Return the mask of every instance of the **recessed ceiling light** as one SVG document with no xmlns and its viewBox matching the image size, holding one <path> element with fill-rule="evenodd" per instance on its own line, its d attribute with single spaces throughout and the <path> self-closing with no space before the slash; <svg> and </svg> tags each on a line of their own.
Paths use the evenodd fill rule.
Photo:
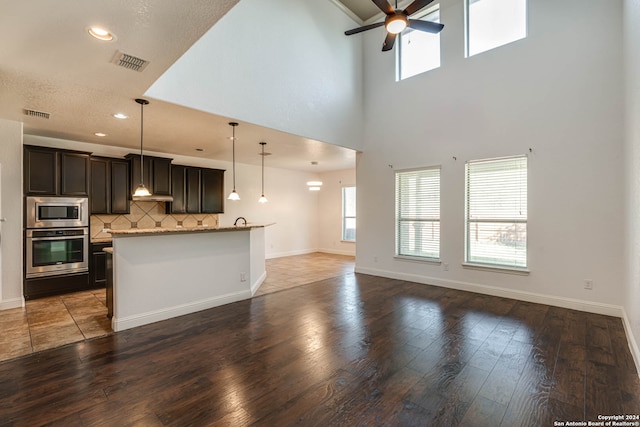
<svg viewBox="0 0 640 427">
<path fill-rule="evenodd" d="M 91 27 L 89 28 L 88 29 L 88 33 L 95 38 L 104 41 L 111 41 L 115 39 L 115 36 L 107 30 L 104 29 L 99 27 Z"/>
<path fill-rule="evenodd" d="M 101 132 L 97 132 L 93 134 L 96 136 L 101 137 L 105 137 L 108 135 L 105 133 Z"/>
<path fill-rule="evenodd" d="M 118 119 L 126 119 L 129 117 L 123 113 L 116 113 L 112 116 Z"/>
</svg>

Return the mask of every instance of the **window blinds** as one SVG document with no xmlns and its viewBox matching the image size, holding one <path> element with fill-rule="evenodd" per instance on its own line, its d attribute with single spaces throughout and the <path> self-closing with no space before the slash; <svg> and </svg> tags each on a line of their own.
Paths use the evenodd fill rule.
<svg viewBox="0 0 640 427">
<path fill-rule="evenodd" d="M 440 255 L 440 167 L 408 171 L 396 171 L 396 255 L 405 256 L 439 259 Z"/>
<path fill-rule="evenodd" d="M 475 161 L 466 163 L 466 262 L 520 268 L 526 268 L 527 264 L 527 156 Z"/>
</svg>

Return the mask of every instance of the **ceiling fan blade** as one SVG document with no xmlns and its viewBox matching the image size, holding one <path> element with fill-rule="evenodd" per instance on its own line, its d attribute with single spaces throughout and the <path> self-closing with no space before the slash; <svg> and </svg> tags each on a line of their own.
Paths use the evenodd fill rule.
<svg viewBox="0 0 640 427">
<path fill-rule="evenodd" d="M 408 26 L 413 29 L 417 30 L 436 34 L 440 32 L 444 27 L 444 25 L 439 23 L 428 21 L 409 19 L 408 22 Z"/>
<path fill-rule="evenodd" d="M 428 5 L 434 1 L 435 0 L 415 0 L 415 1 L 408 6 L 407 6 L 403 12 L 404 14 L 408 16 L 412 15 Z"/>
<path fill-rule="evenodd" d="M 384 26 L 384 22 L 378 22 L 380 23 L 376 23 L 356 28 L 351 30 L 345 31 L 345 35 L 349 36 L 355 34 L 375 28 L 379 27 Z"/>
<path fill-rule="evenodd" d="M 388 51 L 392 49 L 395 43 L 396 38 L 397 34 L 388 33 L 383 44 L 382 51 Z"/>
<path fill-rule="evenodd" d="M 395 13 L 395 11 L 391 5 L 389 4 L 387 0 L 372 0 L 375 5 L 383 12 L 388 15 L 391 14 Z"/>
</svg>

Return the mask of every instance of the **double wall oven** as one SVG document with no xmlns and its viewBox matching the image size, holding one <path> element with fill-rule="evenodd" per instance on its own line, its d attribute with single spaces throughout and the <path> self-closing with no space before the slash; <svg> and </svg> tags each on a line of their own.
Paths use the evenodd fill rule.
<svg viewBox="0 0 640 427">
<path fill-rule="evenodd" d="M 46 197 L 26 197 L 25 261 L 26 269 L 25 275 L 26 279 L 42 278 L 88 272 L 89 232 L 88 198 Z"/>
</svg>

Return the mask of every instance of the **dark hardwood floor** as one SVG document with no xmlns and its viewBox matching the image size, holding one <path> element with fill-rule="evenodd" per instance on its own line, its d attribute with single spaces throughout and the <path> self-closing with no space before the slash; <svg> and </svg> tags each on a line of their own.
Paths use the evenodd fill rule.
<svg viewBox="0 0 640 427">
<path fill-rule="evenodd" d="M 598 415 L 640 414 L 640 385 L 620 319 L 506 299 L 357 274 L 349 274 L 233 304 L 0 363 L 0 425 L 123 426 L 127 425 L 216 426 L 289 426 L 552 426 L 554 421 L 597 420 Z"/>
</svg>

